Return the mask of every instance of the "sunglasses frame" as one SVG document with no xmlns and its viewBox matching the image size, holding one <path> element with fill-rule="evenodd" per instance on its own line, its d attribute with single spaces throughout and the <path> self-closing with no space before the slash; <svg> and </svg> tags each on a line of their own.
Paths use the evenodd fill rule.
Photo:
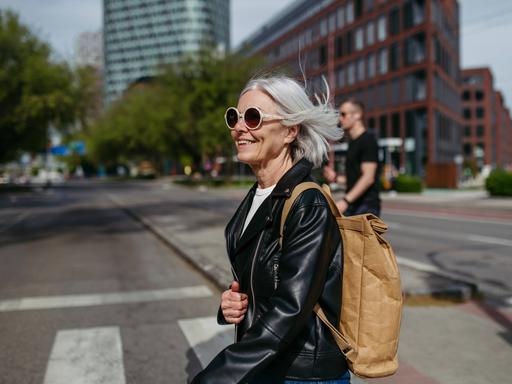
<svg viewBox="0 0 512 384">
<path fill-rule="evenodd" d="M 225 121 L 227 126 L 229 130 L 234 130 L 240 119 L 243 119 L 245 127 L 249 130 L 256 130 L 260 128 L 264 120 L 284 120 L 285 118 L 281 116 L 271 114 L 267 114 L 263 112 L 260 108 L 253 106 L 246 108 L 243 114 L 235 107 L 228 107 L 224 115 Z M 249 109 L 255 109 L 260 115 L 259 123 L 254 127 L 249 127 L 246 122 L 245 115 Z M 231 127 L 228 122 L 227 115 L 230 110 L 234 110 L 237 113 L 238 119 L 234 127 Z"/>
</svg>

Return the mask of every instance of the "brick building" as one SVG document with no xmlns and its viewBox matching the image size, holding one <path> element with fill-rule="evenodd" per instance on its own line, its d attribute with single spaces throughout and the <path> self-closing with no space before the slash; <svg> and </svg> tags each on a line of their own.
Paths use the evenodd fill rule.
<svg viewBox="0 0 512 384">
<path fill-rule="evenodd" d="M 495 90 L 493 76 L 489 68 L 471 68 L 461 71 L 462 83 L 461 88 L 463 126 L 463 154 L 466 160 L 473 160 L 480 169 L 485 166 L 493 168 L 497 166 L 505 167 L 512 163 L 512 159 L 510 146 L 512 134 L 510 114 L 504 103 L 504 99 L 501 93 Z"/>
<path fill-rule="evenodd" d="M 459 9 L 457 0 L 298 0 L 273 18 L 261 29 L 244 42 L 246 54 L 264 54 L 270 68 L 287 69 L 302 79 L 299 63 L 299 55 L 308 80 L 308 87 L 311 91 L 322 90 L 322 76 L 327 79 L 337 104 L 348 96 L 361 99 L 367 106 L 367 125 L 378 136 L 382 160 L 398 169 L 424 177 L 430 186 L 451 187 L 456 186 L 457 168 L 455 162 L 461 153 L 461 106 L 459 82 Z"/>
<path fill-rule="evenodd" d="M 497 91 L 495 94 L 496 103 L 497 129 L 496 158 L 497 166 L 507 169 L 512 172 L 512 118 L 509 109 L 506 107 L 504 98 L 501 92 Z"/>
</svg>

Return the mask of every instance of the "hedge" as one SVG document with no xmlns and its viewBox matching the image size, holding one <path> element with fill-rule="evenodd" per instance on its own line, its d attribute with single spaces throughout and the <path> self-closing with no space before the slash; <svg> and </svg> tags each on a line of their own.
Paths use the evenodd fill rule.
<svg viewBox="0 0 512 384">
<path fill-rule="evenodd" d="M 512 172 L 508 172 L 499 168 L 492 171 L 485 181 L 485 185 L 487 190 L 491 196 L 512 196 Z"/>
<path fill-rule="evenodd" d="M 401 174 L 396 178 L 395 183 L 395 189 L 397 192 L 416 193 L 422 192 L 423 188 L 423 184 L 421 178 L 411 175 Z"/>
</svg>

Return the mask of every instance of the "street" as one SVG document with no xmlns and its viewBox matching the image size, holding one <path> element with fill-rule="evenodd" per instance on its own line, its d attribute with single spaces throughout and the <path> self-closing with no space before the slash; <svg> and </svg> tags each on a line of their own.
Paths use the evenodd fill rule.
<svg viewBox="0 0 512 384">
<path fill-rule="evenodd" d="M 0 384 L 55 383 L 185 383 L 223 347 L 232 341 L 233 329 L 215 325 L 220 291 L 211 281 L 186 261 L 183 250 L 199 255 L 200 268 L 218 281 L 230 282 L 230 274 L 224 249 L 223 228 L 245 193 L 244 189 L 200 190 L 177 187 L 164 179 L 150 182 L 71 182 L 61 186 L 22 193 L 0 195 L 0 337 L 3 347 L 0 352 Z M 483 377 L 482 364 L 494 373 L 486 382 L 500 383 L 511 374 L 509 365 L 512 316 L 509 309 L 491 308 L 482 302 L 450 307 L 405 307 L 400 346 L 400 371 L 390 379 L 369 380 L 378 383 L 479 383 Z M 389 205 L 382 215 L 391 228 L 387 236 L 399 257 L 413 263 L 431 265 L 477 282 L 484 292 L 505 299 L 512 296 L 510 246 L 510 221 L 489 219 L 481 220 L 452 214 L 443 216 L 423 209 L 405 211 Z M 490 358 L 496 350 L 504 351 L 498 357 Z M 462 374 L 472 368 L 471 375 Z"/>
<path fill-rule="evenodd" d="M 183 383 L 200 368 L 199 362 L 187 338 L 188 320 L 211 316 L 218 308 L 218 292 L 199 274 L 149 232 L 105 198 L 98 187 L 84 186 L 43 189 L 35 193 L 1 197 L 0 261 L 0 338 L 2 345 L 0 352 L 0 384 L 57 383 Z"/>
<path fill-rule="evenodd" d="M 390 241 L 399 257 L 435 266 L 441 270 L 449 272 L 477 283 L 481 291 L 505 300 L 512 297 L 512 284 L 510 280 L 512 273 L 512 221 L 491 220 L 454 216 L 444 216 L 433 214 L 417 212 L 413 213 L 390 209 L 384 210 L 383 218 L 389 226 L 389 233 L 387 237 Z"/>
</svg>

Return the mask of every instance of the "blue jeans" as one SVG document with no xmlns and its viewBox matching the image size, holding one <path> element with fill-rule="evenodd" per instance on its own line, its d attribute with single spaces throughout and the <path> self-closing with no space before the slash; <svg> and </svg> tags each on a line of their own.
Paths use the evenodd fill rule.
<svg viewBox="0 0 512 384">
<path fill-rule="evenodd" d="M 284 384 L 350 384 L 350 373 L 348 370 L 343 376 L 338 379 L 327 380 L 309 381 L 304 381 L 286 380 L 285 379 Z"/>
</svg>

